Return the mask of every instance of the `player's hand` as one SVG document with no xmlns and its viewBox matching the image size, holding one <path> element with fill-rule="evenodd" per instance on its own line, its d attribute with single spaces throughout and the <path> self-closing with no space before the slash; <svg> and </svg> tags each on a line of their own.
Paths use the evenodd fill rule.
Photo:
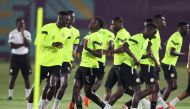
<svg viewBox="0 0 190 109">
<path fill-rule="evenodd" d="M 185 53 L 181 53 L 182 56 L 185 56 L 187 54 Z"/>
<path fill-rule="evenodd" d="M 53 41 L 52 46 L 58 48 L 63 48 L 63 44 L 59 42 L 54 42 Z"/>
<path fill-rule="evenodd" d="M 88 40 L 84 40 L 83 44 L 83 48 L 86 49 L 87 49 L 87 46 Z"/>
<path fill-rule="evenodd" d="M 139 61 L 135 59 L 134 62 L 135 65 L 138 66 L 140 65 L 140 61 Z"/>
<path fill-rule="evenodd" d="M 159 66 L 156 66 L 155 68 L 156 72 L 160 72 L 161 70 L 160 64 Z"/>
<path fill-rule="evenodd" d="M 110 55 L 114 54 L 114 50 L 107 50 L 103 52 L 105 53 L 105 54 L 109 56 Z"/>
</svg>

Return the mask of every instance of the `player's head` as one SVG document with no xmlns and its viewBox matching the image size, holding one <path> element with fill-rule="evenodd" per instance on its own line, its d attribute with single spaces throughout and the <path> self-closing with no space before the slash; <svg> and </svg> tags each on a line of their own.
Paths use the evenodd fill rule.
<svg viewBox="0 0 190 109">
<path fill-rule="evenodd" d="M 57 24 L 61 26 L 62 27 L 64 27 L 68 25 L 70 18 L 69 13 L 66 11 L 60 11 L 58 14 L 57 20 Z"/>
<path fill-rule="evenodd" d="M 190 28 L 188 23 L 184 21 L 181 21 L 177 24 L 178 30 L 182 36 L 184 36 L 188 35 L 190 30 L 188 29 Z"/>
<path fill-rule="evenodd" d="M 157 29 L 156 25 L 155 25 L 152 23 L 147 23 L 149 24 L 145 25 L 143 32 L 145 38 L 149 38 L 150 39 L 155 38 L 155 35 L 157 31 L 155 30 Z"/>
<path fill-rule="evenodd" d="M 166 23 L 165 18 L 164 16 L 160 14 L 157 14 L 153 16 L 153 22 L 157 27 L 159 30 L 160 30 L 166 27 Z"/>
<path fill-rule="evenodd" d="M 97 30 L 101 28 L 103 28 L 104 24 L 104 22 L 100 17 L 96 16 L 94 17 L 93 17 L 89 24 L 88 28 L 91 30 Z"/>
<path fill-rule="evenodd" d="M 122 27 L 123 29 L 123 18 L 121 17 L 116 17 L 112 20 L 111 24 L 113 27 L 114 32 L 115 31 L 119 31 Z"/>
<path fill-rule="evenodd" d="M 16 25 L 18 29 L 22 28 L 25 29 L 25 22 L 23 18 L 22 17 L 18 17 L 16 20 Z"/>
<path fill-rule="evenodd" d="M 145 18 L 144 25 L 145 26 L 149 23 L 153 23 L 153 19 L 151 18 L 147 18 L 146 20 Z"/>
<path fill-rule="evenodd" d="M 69 24 L 72 25 L 75 21 L 75 15 L 74 11 L 70 10 L 66 11 L 68 12 L 70 16 L 70 20 Z"/>
</svg>

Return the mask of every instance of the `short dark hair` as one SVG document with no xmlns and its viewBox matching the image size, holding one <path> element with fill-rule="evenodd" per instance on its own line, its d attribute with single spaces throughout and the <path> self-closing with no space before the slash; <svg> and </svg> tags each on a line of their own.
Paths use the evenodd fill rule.
<svg viewBox="0 0 190 109">
<path fill-rule="evenodd" d="M 161 14 L 157 14 L 153 16 L 153 19 L 158 19 L 164 16 Z"/>
<path fill-rule="evenodd" d="M 24 19 L 23 17 L 19 17 L 17 18 L 15 24 L 16 22 L 16 26 L 21 20 L 25 20 Z"/>
<path fill-rule="evenodd" d="M 96 16 L 93 18 L 99 22 L 99 26 L 102 28 L 104 25 L 104 20 L 98 16 Z"/>
<path fill-rule="evenodd" d="M 67 10 L 67 11 L 70 15 L 74 14 L 74 11 L 70 10 Z"/>
<path fill-rule="evenodd" d="M 63 16 L 68 15 L 70 14 L 66 11 L 60 11 L 59 10 L 58 15 Z"/>
<path fill-rule="evenodd" d="M 181 21 L 179 22 L 178 22 L 177 26 L 178 28 L 189 24 L 185 21 Z"/>
<path fill-rule="evenodd" d="M 148 18 L 144 20 L 146 21 L 145 22 L 149 23 L 153 23 L 153 19 L 152 18 Z"/>
<path fill-rule="evenodd" d="M 156 25 L 152 23 L 148 23 L 145 27 L 150 28 L 157 29 L 157 26 Z"/>
<path fill-rule="evenodd" d="M 116 17 L 112 20 L 120 23 L 124 22 L 123 21 L 123 18 L 120 16 Z"/>
</svg>

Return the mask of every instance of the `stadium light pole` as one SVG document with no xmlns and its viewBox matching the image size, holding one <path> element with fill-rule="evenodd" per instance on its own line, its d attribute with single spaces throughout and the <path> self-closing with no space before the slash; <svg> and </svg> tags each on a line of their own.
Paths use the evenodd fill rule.
<svg viewBox="0 0 190 109">
<path fill-rule="evenodd" d="M 39 56 L 40 52 L 39 54 L 40 50 L 40 46 L 38 42 L 36 42 L 35 45 L 36 45 L 35 54 L 35 71 L 34 86 L 34 109 L 39 109 L 38 105 L 39 101 L 39 99 L 40 93 L 39 95 L 40 89 L 40 58 Z M 39 34 L 41 28 L 43 24 L 43 9 L 42 7 L 38 7 L 37 10 L 37 16 L 36 31 L 36 39 L 38 35 L 38 32 Z"/>
</svg>

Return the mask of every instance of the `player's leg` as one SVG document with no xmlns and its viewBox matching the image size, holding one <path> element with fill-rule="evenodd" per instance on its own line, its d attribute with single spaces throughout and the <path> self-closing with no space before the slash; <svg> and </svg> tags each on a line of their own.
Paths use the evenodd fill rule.
<svg viewBox="0 0 190 109">
<path fill-rule="evenodd" d="M 93 87 L 93 92 L 96 92 L 98 90 L 102 83 L 102 81 L 104 77 L 105 71 L 104 72 L 105 67 L 102 62 L 99 62 L 99 69 L 97 73 L 97 78 Z"/>
<path fill-rule="evenodd" d="M 92 88 L 94 84 L 96 78 L 96 74 L 98 70 L 97 68 L 82 68 L 86 71 L 83 72 L 83 78 L 84 88 L 85 96 L 92 100 L 92 101 L 102 108 L 106 107 L 105 106 L 105 104 L 92 90 Z"/>
<path fill-rule="evenodd" d="M 119 72 L 119 66 L 113 66 L 110 71 L 107 77 L 105 84 L 105 101 L 109 101 L 110 98 L 112 94 L 112 89 L 115 84 L 116 84 L 117 80 L 116 72 Z"/>
<path fill-rule="evenodd" d="M 60 72 L 61 66 L 52 66 L 50 72 L 50 79 L 49 84 L 50 84 L 49 88 L 47 92 L 46 98 L 46 102 L 42 104 L 42 108 L 47 108 L 49 103 L 52 99 L 54 95 L 57 81 L 58 81 L 60 76 Z"/>
<path fill-rule="evenodd" d="M 162 67 L 164 72 L 164 76 L 167 82 L 167 86 L 162 96 L 163 96 L 163 100 L 165 100 L 166 101 L 169 96 L 171 92 L 177 89 L 177 73 L 175 67 L 176 66 L 162 64 Z"/>
<path fill-rule="evenodd" d="M 79 67 L 76 72 L 75 77 L 73 88 L 73 92 L 72 97 L 73 97 L 75 102 L 76 102 L 76 105 L 77 109 L 82 109 L 82 97 L 80 96 L 80 92 L 83 86 L 83 73 L 80 67 Z M 71 107 L 70 109 L 72 109 Z"/>
<path fill-rule="evenodd" d="M 55 98 L 54 105 L 53 103 L 53 108 L 51 109 L 57 109 L 58 107 L 58 105 L 64 94 L 68 84 L 68 80 L 70 73 L 71 69 L 70 71 L 71 66 L 70 68 L 70 63 L 68 63 L 64 62 L 62 66 L 60 77 L 60 88 L 59 88 Z"/>
<path fill-rule="evenodd" d="M 170 104 L 171 106 L 175 106 L 178 102 L 190 96 L 190 72 L 188 75 L 188 84 L 187 89 L 178 96 L 177 97 L 170 101 Z"/>
<path fill-rule="evenodd" d="M 167 85 L 168 85 L 166 89 L 163 94 L 163 100 L 165 100 L 165 102 L 171 93 L 173 91 L 177 89 L 177 80 L 175 79 L 168 79 L 170 80 L 165 80 L 167 81 Z"/>
<path fill-rule="evenodd" d="M 123 65 L 123 63 L 120 67 L 120 70 L 116 72 L 115 73 L 115 78 L 117 78 L 117 81 L 118 83 L 116 92 L 111 96 L 109 102 L 107 102 L 111 105 L 115 105 L 113 104 L 123 95 L 124 91 L 124 87 L 128 86 L 126 85 L 127 81 L 125 77 L 127 76 L 127 73 Z"/>
<path fill-rule="evenodd" d="M 44 79 L 48 77 L 49 68 L 48 67 L 40 66 L 40 85 Z M 32 109 L 33 108 L 33 104 L 34 90 L 34 85 L 33 85 L 30 91 L 28 98 L 27 109 Z"/>
<path fill-rule="evenodd" d="M 12 100 L 14 89 L 15 82 L 18 75 L 19 69 L 19 62 L 18 64 L 19 61 L 17 57 L 15 56 L 17 55 L 11 55 L 11 59 L 9 60 L 11 60 L 10 64 L 9 75 L 10 73 L 9 86 L 9 91 L 8 89 L 9 95 L 8 96 L 8 100 Z"/>
<path fill-rule="evenodd" d="M 47 93 L 48 90 L 50 86 L 50 81 L 49 83 L 50 79 L 50 75 L 49 75 L 46 80 L 45 86 L 43 88 L 41 97 L 39 103 L 39 107 L 42 108 L 43 106 L 42 105 L 46 103 Z"/>
<path fill-rule="evenodd" d="M 30 60 L 28 56 L 29 55 L 23 55 L 23 58 L 19 61 L 21 61 L 22 66 L 20 66 L 23 78 L 24 78 L 25 86 L 26 99 L 27 98 L 28 98 L 30 90 L 30 82 L 29 75 L 32 73 L 31 68 Z"/>
</svg>

